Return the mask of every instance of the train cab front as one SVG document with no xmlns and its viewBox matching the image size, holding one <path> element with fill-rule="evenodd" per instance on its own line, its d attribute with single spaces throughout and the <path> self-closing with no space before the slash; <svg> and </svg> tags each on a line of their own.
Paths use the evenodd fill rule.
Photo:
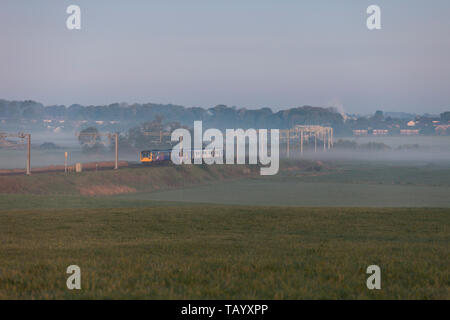
<svg viewBox="0 0 450 320">
<path fill-rule="evenodd" d="M 152 152 L 150 151 L 142 151 L 140 154 L 140 162 L 143 164 L 149 164 L 153 162 Z"/>
</svg>

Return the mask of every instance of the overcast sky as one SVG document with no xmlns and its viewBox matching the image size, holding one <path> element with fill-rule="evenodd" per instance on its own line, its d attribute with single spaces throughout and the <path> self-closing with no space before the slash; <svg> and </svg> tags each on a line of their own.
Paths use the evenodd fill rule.
<svg viewBox="0 0 450 320">
<path fill-rule="evenodd" d="M 450 108 L 450 1 L 446 0 L 341 0 L 216 0 L 151 1 L 147 0 L 70 0 L 0 0 L 0 98 L 21 100 L 32 99 L 47 104 L 107 104 L 115 102 L 150 102 L 209 107 L 219 104 L 250 108 L 270 107 L 276 110 L 303 105 L 343 107 L 346 112 L 370 113 L 376 110 L 437 113 Z M 80 5 L 82 12 L 82 30 L 70 32 L 66 27 L 66 7 L 71 4 Z M 369 31 L 366 26 L 366 10 L 369 4 L 378 4 L 382 10 L 382 31 Z"/>
</svg>

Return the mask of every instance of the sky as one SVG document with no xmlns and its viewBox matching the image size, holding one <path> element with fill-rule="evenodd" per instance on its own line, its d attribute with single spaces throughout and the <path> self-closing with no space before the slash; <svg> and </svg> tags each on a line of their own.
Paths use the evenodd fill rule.
<svg viewBox="0 0 450 320">
<path fill-rule="evenodd" d="M 116 102 L 139 103 L 167 103 L 208 108 L 220 104 L 249 109 L 267 107 L 277 110 L 305 105 L 337 107 L 348 113 L 368 114 L 377 110 L 419 113 L 438 113 L 450 109 L 450 1 L 446 0 L 303 0 L 116 0 L 112 1 L 102 0 L 1 0 L 0 8 L 0 99 L 17 100 L 36 100 L 46 105 L 65 104 L 103 105 Z M 369 31 L 366 26 L 367 7 L 373 4 L 380 5 L 382 30 Z M 67 7 L 73 3 L 81 7 L 81 30 L 67 30 Z"/>
</svg>

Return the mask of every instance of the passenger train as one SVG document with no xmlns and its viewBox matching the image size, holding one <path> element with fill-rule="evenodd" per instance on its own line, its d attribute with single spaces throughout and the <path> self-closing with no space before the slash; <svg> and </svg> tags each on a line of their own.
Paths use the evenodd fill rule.
<svg viewBox="0 0 450 320">
<path fill-rule="evenodd" d="M 171 159 L 171 150 L 149 150 L 147 151 L 141 151 L 140 156 L 140 162 L 143 164 L 155 164 L 169 162 Z M 211 159 L 216 157 L 223 158 L 223 150 L 219 149 L 193 149 L 189 150 L 184 150 L 183 157 L 185 161 L 190 157 L 192 163 L 195 158 Z"/>
</svg>

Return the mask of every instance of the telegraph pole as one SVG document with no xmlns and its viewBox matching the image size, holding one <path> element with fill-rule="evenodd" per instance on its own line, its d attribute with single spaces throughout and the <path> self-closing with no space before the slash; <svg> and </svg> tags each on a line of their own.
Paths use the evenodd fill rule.
<svg viewBox="0 0 450 320">
<path fill-rule="evenodd" d="M 68 152 L 65 152 L 64 156 L 65 155 L 64 167 L 65 165 L 65 172 L 66 174 L 68 170 L 67 165 L 68 156 Z"/>
<path fill-rule="evenodd" d="M 115 146 L 115 160 L 114 169 L 117 170 L 119 169 L 118 162 L 118 158 L 119 158 L 118 154 L 119 150 L 119 134 L 118 132 L 116 133 L 104 133 L 106 134 L 100 133 L 80 133 L 76 134 L 78 137 L 83 136 L 93 137 L 95 141 L 98 136 L 104 136 L 108 137 L 110 143 L 113 136 L 114 136 Z"/>
<path fill-rule="evenodd" d="M 180 154 L 180 155 L 183 159 L 184 157 L 184 151 L 183 140 L 183 136 L 180 136 L 179 140 L 180 142 L 180 148 L 181 146 L 180 151 L 181 149 Z"/>
<path fill-rule="evenodd" d="M 290 158 L 290 129 L 288 129 L 287 132 L 287 158 Z"/>
<path fill-rule="evenodd" d="M 117 133 L 115 133 L 115 170 L 118 170 L 119 169 L 118 164 L 118 152 L 119 148 L 118 144 L 119 142 L 119 138 L 118 140 L 119 134 Z"/>
<path fill-rule="evenodd" d="M 315 146 L 315 152 L 317 152 L 317 131 L 314 132 Z"/>
<path fill-rule="evenodd" d="M 331 128 L 331 147 L 334 147 L 334 130 L 335 129 Z"/>
<path fill-rule="evenodd" d="M 27 168 L 26 173 L 27 175 L 31 175 L 31 134 L 26 134 L 27 142 Z"/>
<path fill-rule="evenodd" d="M 304 133 L 302 128 L 300 131 L 300 151 L 302 157 L 303 155 L 303 149 Z"/>
<path fill-rule="evenodd" d="M 0 132 L 0 138 L 15 137 L 13 138 L 27 139 L 27 162 L 26 175 L 30 175 L 31 173 L 31 134 L 20 133 L 14 134 L 10 133 L 6 133 Z"/>
</svg>

